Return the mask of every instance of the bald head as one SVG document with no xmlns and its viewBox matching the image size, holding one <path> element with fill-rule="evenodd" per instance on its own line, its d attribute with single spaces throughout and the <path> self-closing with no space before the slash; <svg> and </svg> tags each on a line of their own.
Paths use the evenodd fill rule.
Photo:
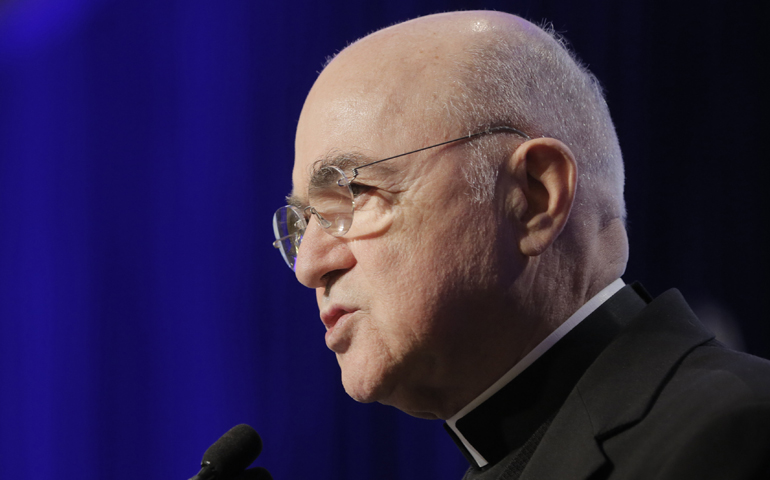
<svg viewBox="0 0 770 480">
<path fill-rule="evenodd" d="M 376 122 L 381 129 L 378 136 L 386 136 L 407 148 L 415 144 L 415 134 L 427 139 L 437 135 L 456 133 L 460 125 L 452 125 L 453 118 L 447 114 L 447 106 L 458 93 L 456 81 L 446 74 L 450 71 L 454 71 L 458 53 L 462 51 L 462 42 L 458 35 L 447 35 L 445 22 L 435 19 L 424 22 L 410 22 L 379 31 L 356 42 L 338 54 L 326 67 L 314 85 L 308 97 L 303 116 L 308 117 L 310 108 L 318 106 L 329 110 L 324 116 L 326 121 L 340 119 L 342 114 L 349 115 L 351 122 Z M 298 139 L 302 138 L 303 130 L 298 130 Z"/>
<path fill-rule="evenodd" d="M 576 60 L 558 37 L 516 16 L 499 12 L 470 11 L 440 14 L 423 17 L 378 31 L 352 44 L 331 61 L 318 82 L 326 82 L 326 73 L 345 89 L 359 81 L 363 92 L 375 89 L 386 93 L 388 100 L 381 114 L 389 117 L 390 122 L 417 119 L 411 127 L 402 127 L 402 133 L 413 138 L 415 124 L 420 132 L 430 131 L 446 137 L 480 130 L 491 125 L 510 125 L 526 131 L 531 137 L 544 136 L 558 138 L 572 149 L 578 162 L 580 179 L 574 215 L 598 215 L 603 226 L 615 219 L 625 220 L 623 193 L 624 179 L 622 157 L 617 138 L 601 89 L 595 77 Z M 473 200 L 489 200 L 493 194 L 499 157 L 479 146 L 468 160 L 466 174 L 474 190 Z"/>
</svg>

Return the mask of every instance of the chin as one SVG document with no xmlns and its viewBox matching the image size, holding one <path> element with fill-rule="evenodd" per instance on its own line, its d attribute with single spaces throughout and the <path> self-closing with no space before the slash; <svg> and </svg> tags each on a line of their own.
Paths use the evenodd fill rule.
<svg viewBox="0 0 770 480">
<path fill-rule="evenodd" d="M 342 385 L 350 398 L 360 403 L 372 403 L 377 402 L 386 405 L 391 405 L 401 410 L 398 401 L 393 401 L 398 397 L 395 394 L 397 382 L 397 376 L 392 374 L 392 372 L 386 369 L 356 368 L 352 365 L 346 365 L 344 361 L 340 361 L 340 367 L 342 371 Z M 367 367 L 373 367 L 370 363 Z"/>
<path fill-rule="evenodd" d="M 414 397 L 405 398 L 402 396 L 394 395 L 389 398 L 377 401 L 381 404 L 391 406 L 411 416 L 422 419 L 432 420 L 449 418 L 441 415 L 431 408 L 436 406 L 422 401 L 415 401 Z"/>
<path fill-rule="evenodd" d="M 343 373 L 343 386 L 347 394 L 354 400 L 360 403 L 371 403 L 376 402 L 385 403 L 383 400 L 384 395 L 380 393 L 380 389 L 375 385 L 368 385 L 367 383 L 363 383 L 346 381 Z"/>
<path fill-rule="evenodd" d="M 432 420 L 446 418 L 430 408 L 435 406 L 427 402 L 418 400 L 398 389 L 394 384 L 390 384 L 380 379 L 365 379 L 346 376 L 343 369 L 343 385 L 347 394 L 354 400 L 360 403 L 380 403 L 384 405 L 391 406 L 413 417 Z"/>
<path fill-rule="evenodd" d="M 384 380 L 381 375 L 373 375 L 364 369 L 354 368 L 345 365 L 342 359 L 338 358 L 341 370 L 341 380 L 346 393 L 354 400 L 361 403 L 365 403 L 382 402 L 388 395 L 388 389 Z"/>
</svg>

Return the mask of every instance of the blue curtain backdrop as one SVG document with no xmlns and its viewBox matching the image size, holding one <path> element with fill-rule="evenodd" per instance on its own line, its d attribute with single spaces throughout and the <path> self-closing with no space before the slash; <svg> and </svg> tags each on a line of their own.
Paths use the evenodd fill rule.
<svg viewBox="0 0 770 480">
<path fill-rule="evenodd" d="M 2 479 L 186 479 L 195 473 L 204 449 L 235 423 L 250 423 L 262 434 L 265 446 L 259 462 L 279 479 L 458 479 L 466 465 L 438 422 L 416 420 L 385 406 L 356 404 L 343 393 L 334 356 L 326 350 L 312 292 L 298 285 L 271 245 L 270 217 L 290 188 L 294 130 L 304 98 L 326 57 L 372 30 L 420 15 L 455 9 L 498 9 L 554 23 L 604 83 L 626 157 L 631 256 L 627 280 L 640 279 L 655 294 L 676 285 L 708 315 L 736 319 L 748 351 L 770 357 L 770 336 L 764 302 L 768 290 L 767 131 L 767 43 L 763 33 L 767 2 L 610 0 L 589 2 L 565 0 L 475 1 L 402 0 L 269 2 L 262 0 L 6 0 L 0 3 L 0 446 Z"/>
</svg>

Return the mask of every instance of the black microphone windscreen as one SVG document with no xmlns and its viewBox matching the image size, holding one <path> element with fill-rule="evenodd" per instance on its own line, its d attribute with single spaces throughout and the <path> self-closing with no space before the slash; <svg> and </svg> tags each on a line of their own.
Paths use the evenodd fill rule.
<svg viewBox="0 0 770 480">
<path fill-rule="evenodd" d="M 218 478 L 227 478 L 239 474 L 249 466 L 258 456 L 262 449 L 262 441 L 256 431 L 248 425 L 240 424 L 231 429 L 205 451 L 202 459 L 203 464 L 210 463 L 219 473 Z"/>
<path fill-rule="evenodd" d="M 254 467 L 246 470 L 232 480 L 273 480 L 272 476 L 265 468 L 261 467 Z"/>
</svg>

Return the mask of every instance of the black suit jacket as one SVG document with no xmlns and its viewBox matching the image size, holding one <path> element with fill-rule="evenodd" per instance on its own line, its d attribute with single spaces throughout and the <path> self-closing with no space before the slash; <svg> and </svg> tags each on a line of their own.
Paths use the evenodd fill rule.
<svg viewBox="0 0 770 480">
<path fill-rule="evenodd" d="M 494 464 L 480 470 L 472 467 L 466 479 L 544 480 L 623 479 L 770 479 L 770 362 L 728 349 L 714 340 L 713 335 L 702 326 L 677 290 L 670 290 L 648 304 L 643 290 L 622 289 L 529 368 L 531 375 L 511 382 L 520 384 L 498 394 L 478 409 L 483 412 L 465 426 L 471 437 L 493 439 L 488 449 Z M 541 377 L 561 377 L 567 388 L 562 394 Z M 518 399 L 532 392 L 540 400 L 527 405 Z M 590 344 L 595 337 L 607 331 L 606 339 Z M 503 443 L 505 452 L 495 450 Z M 552 393 L 538 397 L 544 391 Z"/>
</svg>

